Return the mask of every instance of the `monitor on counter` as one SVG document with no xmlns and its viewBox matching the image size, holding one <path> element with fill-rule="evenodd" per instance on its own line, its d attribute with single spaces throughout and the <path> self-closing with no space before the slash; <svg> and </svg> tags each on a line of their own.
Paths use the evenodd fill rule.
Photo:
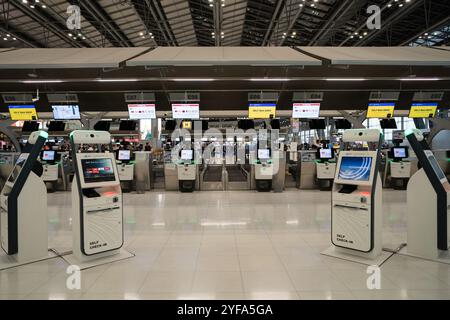
<svg viewBox="0 0 450 320">
<path fill-rule="evenodd" d="M 79 106 L 77 105 L 54 105 L 52 106 L 53 112 L 53 118 L 56 120 L 79 120 L 81 119 L 80 115 Z"/>
<path fill-rule="evenodd" d="M 193 160 L 193 150 L 181 150 L 181 160 L 186 161 L 188 161 Z"/>
<path fill-rule="evenodd" d="M 50 150 L 44 150 L 46 151 L 42 151 L 41 157 L 42 161 L 50 162 L 54 162 L 56 157 L 56 151 Z"/>
<path fill-rule="evenodd" d="M 258 149 L 258 159 L 261 160 L 266 160 L 270 159 L 270 149 Z"/>
<path fill-rule="evenodd" d="M 318 150 L 318 158 L 321 160 L 329 160 L 334 158 L 333 150 L 329 148 L 322 148 Z"/>
<path fill-rule="evenodd" d="M 392 155 L 394 159 L 399 159 L 399 160 L 403 159 L 408 158 L 408 148 L 406 147 L 393 147 L 392 150 Z"/>
<path fill-rule="evenodd" d="M 117 160 L 121 161 L 126 162 L 131 160 L 131 151 L 129 150 L 118 150 L 117 156 Z"/>
</svg>

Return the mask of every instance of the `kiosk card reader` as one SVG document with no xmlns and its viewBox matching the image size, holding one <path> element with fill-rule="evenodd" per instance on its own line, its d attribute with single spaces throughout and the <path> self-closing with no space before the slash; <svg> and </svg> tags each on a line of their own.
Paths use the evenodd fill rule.
<svg viewBox="0 0 450 320">
<path fill-rule="evenodd" d="M 319 159 L 316 163 L 316 175 L 318 183 L 320 190 L 331 190 L 332 184 L 335 175 L 336 167 L 336 163 L 330 161 L 334 159 L 334 150 L 330 148 L 320 148 L 317 153 L 317 158 Z"/>
<path fill-rule="evenodd" d="M 272 189 L 272 181 L 274 173 L 273 166 L 271 159 L 271 149 L 257 149 L 257 160 L 255 166 L 255 182 L 257 191 L 262 192 L 270 192 Z"/>
<path fill-rule="evenodd" d="M 49 135 L 43 131 L 35 131 L 29 136 L 28 143 L 23 152 L 19 157 L 6 183 L 1 192 L 0 199 L 0 214 L 1 246 L 5 253 L 11 256 L 15 262 L 30 262 L 40 260 L 48 257 L 48 231 L 47 208 L 47 194 L 46 187 L 41 177 L 43 171 L 42 166 L 38 160 L 41 150 Z"/>
<path fill-rule="evenodd" d="M 449 227 L 450 184 L 445 174 L 439 165 L 432 151 L 431 151 L 420 130 L 414 129 L 406 133 L 407 138 L 416 155 L 421 167 L 410 179 L 407 188 L 407 206 L 408 210 L 407 231 L 407 245 L 406 250 L 408 254 L 429 259 L 450 263 L 449 248 Z"/>
<path fill-rule="evenodd" d="M 331 226 L 331 241 L 334 246 L 333 255 L 338 257 L 345 256 L 350 260 L 349 256 L 358 256 L 355 261 L 369 264 L 381 254 L 382 200 L 381 180 L 379 176 L 378 167 L 380 156 L 381 135 L 378 129 L 351 129 L 344 132 L 342 150 L 339 154 L 332 191 Z M 359 145 L 366 145 L 370 146 L 364 150 Z"/>
<path fill-rule="evenodd" d="M 76 130 L 70 134 L 75 175 L 72 188 L 73 234 L 73 255 L 79 261 L 84 262 L 116 254 L 123 245 L 123 215 L 122 192 L 114 154 L 106 152 L 82 153 L 77 152 L 79 144 L 107 145 L 111 143 L 111 137 L 109 132 Z"/>
<path fill-rule="evenodd" d="M 194 151 L 191 149 L 186 150 L 182 149 L 181 152 L 181 162 L 177 166 L 177 171 L 179 186 L 179 190 L 182 192 L 193 192 L 195 189 L 197 174 L 197 166 L 194 161 Z"/>
</svg>

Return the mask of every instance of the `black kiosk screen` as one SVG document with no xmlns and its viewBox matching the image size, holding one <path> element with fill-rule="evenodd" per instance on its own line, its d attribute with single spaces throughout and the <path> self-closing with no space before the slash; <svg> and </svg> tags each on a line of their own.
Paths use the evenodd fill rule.
<svg viewBox="0 0 450 320">
<path fill-rule="evenodd" d="M 82 159 L 81 161 L 84 179 L 85 183 L 90 183 L 110 181 L 115 181 L 115 176 L 113 167 L 112 160 L 108 158 L 102 159 Z"/>
</svg>

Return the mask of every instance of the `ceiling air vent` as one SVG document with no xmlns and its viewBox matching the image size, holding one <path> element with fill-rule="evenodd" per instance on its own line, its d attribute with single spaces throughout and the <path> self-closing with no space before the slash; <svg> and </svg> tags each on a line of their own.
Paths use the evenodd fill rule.
<svg viewBox="0 0 450 320">
<path fill-rule="evenodd" d="M 11 103 L 31 103 L 33 98 L 32 94 L 22 93 L 13 93 L 9 94 L 7 93 L 2 95 L 3 99 L 6 104 Z"/>
<path fill-rule="evenodd" d="M 415 92 L 414 94 L 413 101 L 440 101 L 443 99 L 444 93 L 445 92 Z"/>
<path fill-rule="evenodd" d="M 277 92 L 252 92 L 248 93 L 248 101 L 255 102 L 274 102 L 278 101 L 279 93 Z"/>
<path fill-rule="evenodd" d="M 398 101 L 400 93 L 401 92 L 391 92 L 373 91 L 375 92 L 371 92 L 370 95 L 369 100 L 372 101 Z"/>
<path fill-rule="evenodd" d="M 293 101 L 323 101 L 324 92 L 294 92 L 293 97 Z"/>
</svg>

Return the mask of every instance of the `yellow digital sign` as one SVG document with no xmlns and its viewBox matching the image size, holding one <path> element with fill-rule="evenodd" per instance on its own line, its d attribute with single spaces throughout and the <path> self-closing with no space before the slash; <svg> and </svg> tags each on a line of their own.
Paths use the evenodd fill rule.
<svg viewBox="0 0 450 320">
<path fill-rule="evenodd" d="M 276 110 L 276 106 L 273 104 L 254 104 L 249 106 L 249 113 L 248 117 L 251 119 L 266 119 L 275 118 Z"/>
<path fill-rule="evenodd" d="M 11 120 L 16 121 L 38 120 L 37 113 L 34 105 L 19 105 L 15 106 L 9 106 L 9 111 Z"/>
<path fill-rule="evenodd" d="M 183 121 L 182 124 L 182 129 L 188 129 L 188 130 L 192 129 L 192 122 L 190 121 Z"/>
<path fill-rule="evenodd" d="M 410 118 L 431 118 L 435 117 L 437 110 L 438 104 L 436 103 L 417 103 L 413 104 L 410 110 L 409 117 Z"/>
<path fill-rule="evenodd" d="M 367 114 L 367 118 L 390 118 L 394 116 L 395 104 L 391 103 L 374 103 L 369 105 Z"/>
</svg>

